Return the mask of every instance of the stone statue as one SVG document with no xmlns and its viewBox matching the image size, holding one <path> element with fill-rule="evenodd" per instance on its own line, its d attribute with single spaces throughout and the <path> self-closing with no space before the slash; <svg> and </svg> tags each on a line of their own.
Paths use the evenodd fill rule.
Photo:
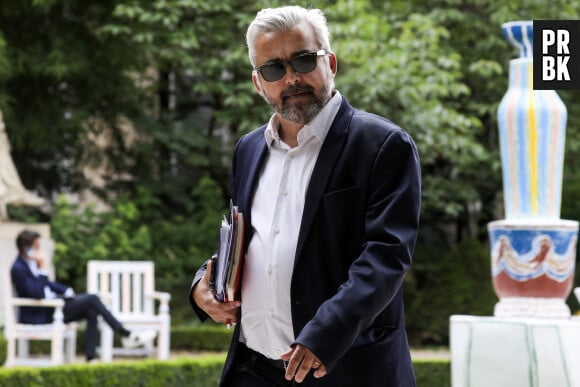
<svg viewBox="0 0 580 387">
<path fill-rule="evenodd" d="M 22 183 L 10 154 L 11 149 L 9 140 L 6 133 L 2 114 L 0 111 L 0 221 L 4 221 L 8 219 L 6 204 L 24 205 L 26 206 L 39 207 L 45 203 L 45 200 L 26 190 Z"/>
</svg>

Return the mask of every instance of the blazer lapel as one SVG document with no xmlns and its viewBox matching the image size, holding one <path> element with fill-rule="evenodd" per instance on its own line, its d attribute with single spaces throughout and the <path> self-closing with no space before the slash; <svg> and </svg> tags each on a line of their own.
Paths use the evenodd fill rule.
<svg viewBox="0 0 580 387">
<path fill-rule="evenodd" d="M 299 259 L 321 200 L 325 188 L 333 170 L 336 161 L 344 144 L 349 127 L 351 118 L 354 111 L 344 96 L 341 105 L 341 106 L 328 132 L 321 149 L 311 176 L 305 199 L 305 203 L 303 213 L 299 235 L 294 265 L 295 267 Z"/>
<path fill-rule="evenodd" d="M 252 155 L 249 166 L 247 169 L 248 173 L 242 186 L 243 187 L 239 203 L 235 203 L 244 214 L 245 226 L 246 231 L 245 240 L 245 246 L 247 247 L 252 235 L 251 220 L 251 208 L 253 197 L 260 173 L 259 173 L 268 148 L 263 134 L 251 147 L 256 150 Z"/>
<path fill-rule="evenodd" d="M 21 255 L 20 254 L 17 258 L 17 259 L 20 263 L 20 266 L 22 266 L 23 270 L 29 274 L 30 276 L 34 276 L 34 272 L 33 274 L 32 271 L 25 258 Z"/>
</svg>

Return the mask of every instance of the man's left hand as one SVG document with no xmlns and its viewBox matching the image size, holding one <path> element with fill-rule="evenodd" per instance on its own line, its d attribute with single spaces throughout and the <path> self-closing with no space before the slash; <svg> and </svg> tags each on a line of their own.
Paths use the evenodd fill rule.
<svg viewBox="0 0 580 387">
<path fill-rule="evenodd" d="M 314 371 L 314 377 L 319 378 L 325 376 L 327 372 L 325 367 L 322 363 L 307 347 L 297 344 L 281 355 L 281 359 L 288 362 L 285 377 L 288 381 L 294 380 L 299 383 L 303 381 L 312 368 Z"/>
</svg>

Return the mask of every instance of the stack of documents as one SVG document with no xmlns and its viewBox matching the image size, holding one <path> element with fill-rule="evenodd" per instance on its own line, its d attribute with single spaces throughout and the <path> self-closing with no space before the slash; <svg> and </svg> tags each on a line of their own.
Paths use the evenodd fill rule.
<svg viewBox="0 0 580 387">
<path fill-rule="evenodd" d="M 224 216 L 221 225 L 220 230 L 218 254 L 213 263 L 212 281 L 216 299 L 223 302 L 233 301 L 239 299 L 242 265 L 243 261 L 244 221 L 243 213 L 238 212 L 238 207 L 233 205 L 230 201 L 230 215 L 229 220 Z"/>
</svg>

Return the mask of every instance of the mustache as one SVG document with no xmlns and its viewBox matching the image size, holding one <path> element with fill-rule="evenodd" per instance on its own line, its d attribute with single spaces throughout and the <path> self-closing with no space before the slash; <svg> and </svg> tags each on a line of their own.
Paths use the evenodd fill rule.
<svg viewBox="0 0 580 387">
<path fill-rule="evenodd" d="M 310 86 L 304 85 L 293 85 L 291 86 L 281 93 L 281 97 L 284 98 L 295 94 L 304 93 L 314 93 L 314 88 Z"/>
</svg>

